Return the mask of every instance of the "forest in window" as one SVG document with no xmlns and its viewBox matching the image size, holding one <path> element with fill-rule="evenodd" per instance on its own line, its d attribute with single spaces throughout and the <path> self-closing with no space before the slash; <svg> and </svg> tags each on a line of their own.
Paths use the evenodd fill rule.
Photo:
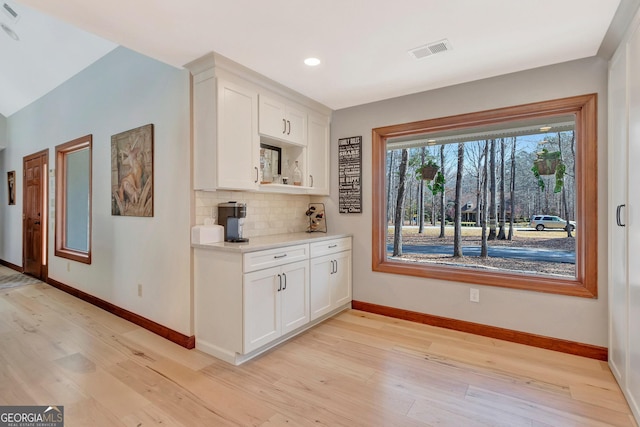
<svg viewBox="0 0 640 427">
<path fill-rule="evenodd" d="M 386 218 L 387 222 L 386 249 L 388 259 L 401 262 L 445 265 L 477 270 L 542 275 L 564 278 L 576 278 L 576 238 L 583 228 L 576 220 L 576 123 L 574 114 L 475 128 L 469 128 L 392 138 L 386 140 Z"/>
</svg>

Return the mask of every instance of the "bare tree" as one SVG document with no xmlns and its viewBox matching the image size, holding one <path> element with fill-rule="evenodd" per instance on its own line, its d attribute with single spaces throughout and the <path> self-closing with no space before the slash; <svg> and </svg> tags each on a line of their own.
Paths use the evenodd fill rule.
<svg viewBox="0 0 640 427">
<path fill-rule="evenodd" d="M 440 231 L 439 238 L 445 238 L 445 193 L 444 189 L 440 194 Z M 445 147 L 443 143 L 440 147 L 440 172 L 445 176 L 445 155 L 444 151 Z"/>
<path fill-rule="evenodd" d="M 424 180 L 420 179 L 419 181 L 418 214 L 418 233 L 424 233 Z M 421 168 L 425 163 L 426 151 L 426 147 L 422 146 L 421 149 Z"/>
<path fill-rule="evenodd" d="M 393 173 L 394 156 L 395 150 L 390 150 L 388 158 L 388 171 L 387 175 L 388 179 L 387 194 L 387 223 L 392 216 L 393 212 L 392 213 L 391 199 L 393 183 Z"/>
<path fill-rule="evenodd" d="M 482 197 L 482 202 L 481 200 L 482 207 L 481 222 L 482 226 L 481 249 L 481 258 L 488 258 L 488 244 L 487 227 L 488 205 L 488 156 L 489 140 L 485 141 L 484 150 L 483 182 Z"/>
<path fill-rule="evenodd" d="M 462 257 L 463 255 L 462 251 L 461 226 L 461 208 L 462 204 L 461 197 L 462 183 L 464 164 L 464 143 L 458 143 L 458 164 L 456 178 L 454 225 L 454 248 L 453 257 Z"/>
<path fill-rule="evenodd" d="M 496 240 L 496 235 L 497 200 L 496 186 L 495 161 L 496 153 L 495 138 L 490 141 L 490 195 L 489 218 L 489 224 L 490 230 L 488 240 Z"/>
<path fill-rule="evenodd" d="M 397 257 L 402 257 L 402 230 L 404 211 L 403 206 L 405 190 L 406 175 L 408 159 L 408 154 L 407 149 L 403 149 L 399 170 L 399 177 L 394 224 L 394 233 L 393 252 L 392 256 Z"/>
<path fill-rule="evenodd" d="M 506 148 L 505 143 L 505 139 L 501 137 L 500 142 L 500 204 L 499 227 L 499 231 L 497 237 L 498 240 L 505 240 L 506 238 L 504 229 L 505 227 L 506 207 L 505 192 L 505 154 Z"/>
<path fill-rule="evenodd" d="M 513 136 L 512 140 L 511 153 L 511 168 L 510 173 L 511 177 L 510 184 L 510 226 L 508 236 L 508 240 L 513 240 L 514 219 L 515 215 L 516 197 L 515 193 L 516 161 L 516 148 L 517 138 Z"/>
<path fill-rule="evenodd" d="M 566 185 L 562 185 L 562 201 L 565 213 L 566 223 L 565 229 L 567 233 L 568 238 L 574 237 L 572 235 L 572 227 L 570 223 L 567 206 Z M 562 150 L 562 141 L 561 134 L 559 131 L 557 134 L 561 161 L 564 162 Z M 571 145 L 573 148 L 573 140 L 575 137 L 575 133 L 572 133 L 572 141 Z"/>
</svg>

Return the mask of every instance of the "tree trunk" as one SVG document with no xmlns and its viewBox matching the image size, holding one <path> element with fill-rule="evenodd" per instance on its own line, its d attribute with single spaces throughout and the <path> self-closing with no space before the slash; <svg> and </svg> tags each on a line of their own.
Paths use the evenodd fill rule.
<svg viewBox="0 0 640 427">
<path fill-rule="evenodd" d="M 388 224 L 393 215 L 391 203 L 391 198 L 393 183 L 393 172 L 394 154 L 395 150 L 390 150 L 389 159 L 389 167 L 387 175 L 388 179 L 387 198 L 387 224 Z"/>
<path fill-rule="evenodd" d="M 403 149 L 399 171 L 399 178 L 394 224 L 394 235 L 393 252 L 392 256 L 397 257 L 402 257 L 402 226 L 404 213 L 403 210 L 403 205 L 405 189 L 406 174 L 408 159 L 408 153 L 407 149 Z"/>
<path fill-rule="evenodd" d="M 455 198 L 454 230 L 454 250 L 453 257 L 463 257 L 461 235 L 461 210 L 462 204 L 461 199 L 463 170 L 464 168 L 464 143 L 458 143 L 458 164 L 456 177 Z"/>
<path fill-rule="evenodd" d="M 445 207 L 446 209 L 445 202 L 446 202 L 445 197 L 445 191 L 443 190 L 440 194 L 440 231 L 439 238 L 445 238 Z M 444 147 L 443 143 L 440 147 L 440 171 L 444 177 L 445 171 L 445 162 Z"/>
<path fill-rule="evenodd" d="M 566 189 L 566 185 L 562 185 L 562 200 L 564 208 L 565 214 L 566 224 L 565 228 L 567 233 L 567 238 L 572 238 L 572 231 L 570 223 L 570 219 L 568 213 L 567 204 Z M 558 143 L 560 154 L 561 161 L 564 162 L 564 158 L 562 152 L 562 148 L 561 133 L 559 132 L 557 133 L 558 139 Z M 573 142 L 572 145 L 573 147 Z"/>
<path fill-rule="evenodd" d="M 481 248 L 481 258 L 488 258 L 488 244 L 487 227 L 488 205 L 488 152 L 489 142 L 485 140 L 484 155 L 483 178 L 482 201 L 482 208 L 481 221 L 482 225 Z"/>
<path fill-rule="evenodd" d="M 420 179 L 419 182 L 419 189 L 418 224 L 419 228 L 418 229 L 418 233 L 424 233 L 424 180 Z M 424 166 L 425 160 L 426 147 L 421 147 L 421 167 Z"/>
<path fill-rule="evenodd" d="M 497 237 L 498 240 L 506 240 L 505 229 L 506 208 L 505 187 L 505 153 L 506 147 L 504 138 L 500 138 L 500 155 L 501 159 L 500 164 L 500 204 L 499 227 L 499 231 Z"/>
<path fill-rule="evenodd" d="M 490 230 L 488 240 L 496 240 L 496 231 L 497 203 L 495 163 L 496 152 L 495 139 L 491 139 L 490 144 L 490 191 L 489 221 Z"/>
<path fill-rule="evenodd" d="M 516 137 L 512 137 L 511 158 L 511 170 L 510 193 L 510 226 L 508 236 L 508 240 L 513 240 L 514 219 L 515 213 L 515 188 L 516 166 Z"/>
</svg>

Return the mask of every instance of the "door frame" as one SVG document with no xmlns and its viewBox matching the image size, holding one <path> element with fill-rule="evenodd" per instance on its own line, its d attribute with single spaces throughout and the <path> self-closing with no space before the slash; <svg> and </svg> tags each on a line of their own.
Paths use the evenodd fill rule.
<svg viewBox="0 0 640 427">
<path fill-rule="evenodd" d="M 41 267 L 42 281 L 46 282 L 48 278 L 48 231 L 49 227 L 48 218 L 49 188 L 49 149 L 45 149 L 38 152 L 23 157 L 23 179 L 22 183 L 23 188 L 22 227 L 22 271 L 25 272 L 25 267 L 26 237 L 27 233 L 26 226 L 26 211 L 27 189 L 25 180 L 26 176 L 26 165 L 27 161 L 40 157 L 44 158 L 41 174 L 42 201 L 41 230 L 41 248 L 42 252 Z"/>
</svg>

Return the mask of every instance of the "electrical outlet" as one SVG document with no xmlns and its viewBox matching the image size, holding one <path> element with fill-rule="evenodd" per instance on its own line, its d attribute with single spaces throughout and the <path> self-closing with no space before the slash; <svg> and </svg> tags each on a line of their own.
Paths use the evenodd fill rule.
<svg viewBox="0 0 640 427">
<path fill-rule="evenodd" d="M 472 302 L 479 303 L 480 298 L 479 289 L 475 288 L 470 288 L 470 301 Z"/>
<path fill-rule="evenodd" d="M 142 284 L 138 284 L 138 296 L 141 297 L 142 297 Z"/>
</svg>

